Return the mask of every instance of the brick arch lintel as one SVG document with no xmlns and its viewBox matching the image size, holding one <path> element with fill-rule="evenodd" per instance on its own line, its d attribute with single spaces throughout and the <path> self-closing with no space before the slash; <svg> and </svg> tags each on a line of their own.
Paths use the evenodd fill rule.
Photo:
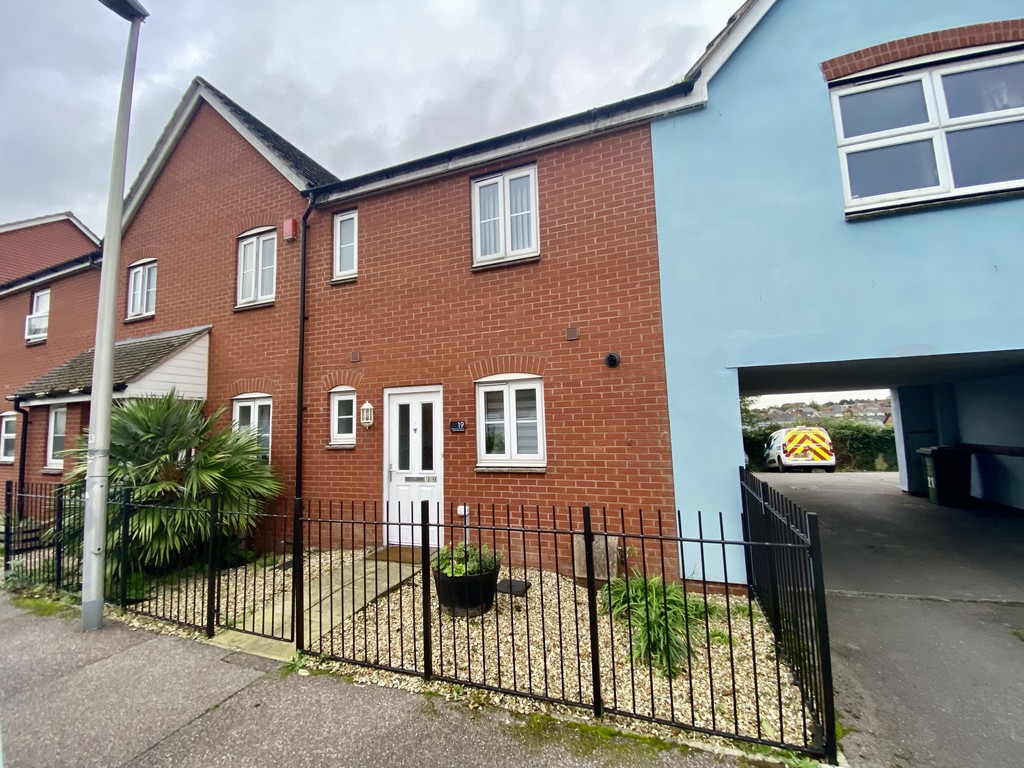
<svg viewBox="0 0 1024 768">
<path fill-rule="evenodd" d="M 240 235 L 244 232 L 261 227 L 272 227 L 277 228 L 279 223 L 278 220 L 283 216 L 277 216 L 260 213 L 247 213 L 234 218 L 234 227 L 236 236 Z"/>
<path fill-rule="evenodd" d="M 253 392 L 262 392 L 273 396 L 277 389 L 277 385 L 274 380 L 263 377 L 249 377 L 237 379 L 230 384 L 228 390 L 232 398 L 244 393 Z"/>
<path fill-rule="evenodd" d="M 360 384 L 364 376 L 363 372 L 358 370 L 338 370 L 336 371 L 331 371 L 321 377 L 321 382 L 323 391 L 328 391 L 338 386 L 349 386 L 358 390 Z"/>
<path fill-rule="evenodd" d="M 511 373 L 523 373 L 541 376 L 544 370 L 544 359 L 541 355 L 531 354 L 505 354 L 477 360 L 469 365 L 470 374 L 473 380 L 493 375 Z"/>
<path fill-rule="evenodd" d="M 1024 41 L 1024 18 L 977 24 L 903 38 L 883 43 L 839 56 L 821 63 L 821 70 L 826 81 L 831 81 L 877 67 L 923 56 L 980 46 Z"/>
</svg>

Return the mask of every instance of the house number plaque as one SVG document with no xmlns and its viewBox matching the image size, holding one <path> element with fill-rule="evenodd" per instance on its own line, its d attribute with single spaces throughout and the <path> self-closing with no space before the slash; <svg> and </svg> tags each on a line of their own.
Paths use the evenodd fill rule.
<svg viewBox="0 0 1024 768">
<path fill-rule="evenodd" d="M 450 421 L 450 431 L 453 433 L 458 433 L 465 432 L 466 426 L 464 421 Z"/>
</svg>

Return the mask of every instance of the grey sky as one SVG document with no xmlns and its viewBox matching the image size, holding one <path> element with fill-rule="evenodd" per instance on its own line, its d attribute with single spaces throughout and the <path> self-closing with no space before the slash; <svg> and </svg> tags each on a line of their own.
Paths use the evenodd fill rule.
<svg viewBox="0 0 1024 768">
<path fill-rule="evenodd" d="M 141 34 L 128 163 L 129 186 L 193 76 L 202 76 L 336 174 L 345 177 L 611 102 L 671 84 L 682 76 L 742 0 L 479 0 L 382 0 L 376 4 L 346 0 L 142 0 L 151 14 Z M 0 90 L 4 113 L 0 121 L 0 223 L 71 209 L 102 236 L 113 127 L 128 25 L 96 0 L 4 0 L 0 16 L 6 39 L 0 50 Z"/>
</svg>

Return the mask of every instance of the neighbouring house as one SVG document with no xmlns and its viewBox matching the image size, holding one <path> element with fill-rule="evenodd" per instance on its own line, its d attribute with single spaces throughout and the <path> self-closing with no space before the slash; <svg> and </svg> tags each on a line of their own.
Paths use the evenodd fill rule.
<svg viewBox="0 0 1024 768">
<path fill-rule="evenodd" d="M 94 337 L 100 256 L 98 238 L 70 212 L 66 212 L 0 225 L 0 353 L 3 359 L 0 371 L 0 481 L 41 482 L 56 479 L 61 473 L 59 454 L 70 435 L 79 432 L 78 414 L 69 415 L 60 402 L 42 410 L 28 409 L 23 398 L 14 397 L 21 387 L 92 344 Z"/>
<path fill-rule="evenodd" d="M 1018 0 L 943 3 L 921 0 L 826 3 L 815 0 L 752 0 L 743 5 L 721 45 L 735 52 L 711 74 L 706 109 L 660 118 L 652 125 L 662 300 L 676 501 L 687 520 L 698 511 L 728 514 L 732 531 L 740 530 L 740 495 L 735 470 L 743 461 L 738 395 L 891 387 L 902 489 L 919 493 L 925 489 L 917 447 L 968 444 L 974 447 L 972 495 L 993 502 L 1024 508 L 1024 401 L 1024 309 L 1019 290 L 1024 271 L 1018 256 L 1024 233 L 1024 24 Z"/>
</svg>

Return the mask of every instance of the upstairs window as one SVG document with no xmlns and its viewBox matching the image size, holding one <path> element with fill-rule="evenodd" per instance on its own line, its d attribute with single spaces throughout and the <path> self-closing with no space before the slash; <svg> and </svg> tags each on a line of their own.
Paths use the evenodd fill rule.
<svg viewBox="0 0 1024 768">
<path fill-rule="evenodd" d="M 237 305 L 241 306 L 272 302 L 275 295 L 276 263 L 276 230 L 272 228 L 264 228 L 244 233 L 238 240 L 238 278 Z"/>
<path fill-rule="evenodd" d="M 532 257 L 539 254 L 536 167 L 530 166 L 479 179 L 474 181 L 472 187 L 473 243 L 473 265 L 477 266 Z"/>
<path fill-rule="evenodd" d="M 48 322 L 50 303 L 50 289 L 45 289 L 34 292 L 32 297 L 30 314 L 26 317 L 25 330 L 25 340 L 31 342 L 44 341 L 48 335 Z"/>
<path fill-rule="evenodd" d="M 358 218 L 356 210 L 336 215 L 334 219 L 334 256 L 333 279 L 340 280 L 356 277 L 357 273 L 358 251 Z"/>
<path fill-rule="evenodd" d="M 867 83 L 836 87 L 831 92 L 840 155 L 847 211 L 882 209 L 912 203 L 1024 188 L 1024 55 L 1018 54 L 940 65 Z"/>
<path fill-rule="evenodd" d="M 356 392 L 351 387 L 339 386 L 332 390 L 330 403 L 331 411 L 331 435 L 330 442 L 332 446 L 354 446 L 356 435 Z"/>
<path fill-rule="evenodd" d="M 66 406 L 51 406 L 49 415 L 46 462 L 46 468 L 61 469 L 64 465 L 62 454 L 65 448 L 66 422 L 67 411 Z"/>
<path fill-rule="evenodd" d="M 156 260 L 149 260 L 145 262 L 138 262 L 130 267 L 129 274 L 127 315 L 128 319 L 151 316 L 155 313 L 155 304 L 157 269 Z"/>
<path fill-rule="evenodd" d="M 247 393 L 233 399 L 233 419 L 236 429 L 243 430 L 251 430 L 257 438 L 261 449 L 261 458 L 269 462 L 271 447 L 272 400 L 271 396 L 263 393 Z"/>
<path fill-rule="evenodd" d="M 477 382 L 477 431 L 478 465 L 482 467 L 544 467 L 546 462 L 543 393 L 543 379 L 522 373 L 487 377 Z"/>
<path fill-rule="evenodd" d="M 0 463 L 13 463 L 15 456 L 15 447 L 17 416 L 16 413 L 10 412 L 0 414 Z"/>
</svg>

